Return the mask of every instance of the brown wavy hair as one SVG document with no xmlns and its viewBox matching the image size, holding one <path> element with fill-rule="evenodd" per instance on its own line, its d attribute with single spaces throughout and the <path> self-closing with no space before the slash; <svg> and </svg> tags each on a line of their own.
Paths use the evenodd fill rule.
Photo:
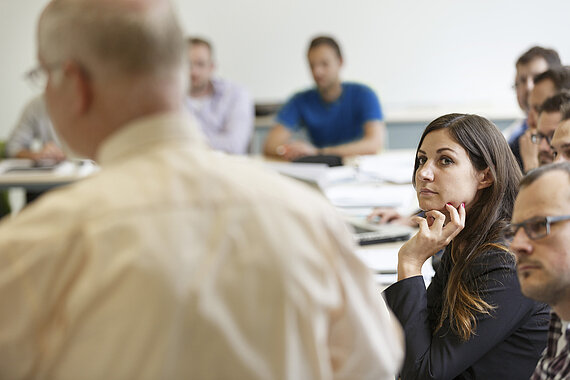
<svg viewBox="0 0 570 380">
<path fill-rule="evenodd" d="M 465 227 L 453 240 L 450 247 L 451 258 L 453 265 L 444 293 L 440 319 L 434 330 L 435 334 L 442 326 L 444 321 L 449 318 L 452 331 L 463 340 L 468 340 L 476 330 L 476 313 L 489 313 L 494 307 L 483 300 L 477 289 L 477 285 L 470 280 L 470 269 L 475 259 L 489 250 L 498 248 L 508 251 L 503 235 L 503 230 L 511 218 L 513 207 L 522 173 L 504 137 L 494 124 L 481 116 L 455 113 L 442 116 L 434 120 L 427 126 L 420 139 L 418 146 L 418 151 L 426 135 L 434 131 L 446 129 L 452 139 L 465 149 L 473 166 L 477 170 L 489 169 L 493 182 L 490 186 L 478 191 L 475 201 L 466 216 Z M 415 174 L 420 164 L 416 158 L 412 182 L 415 188 Z"/>
</svg>

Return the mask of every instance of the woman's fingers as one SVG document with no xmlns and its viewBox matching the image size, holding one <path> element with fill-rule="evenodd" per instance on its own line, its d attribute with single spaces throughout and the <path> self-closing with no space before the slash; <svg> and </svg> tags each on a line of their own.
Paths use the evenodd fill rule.
<svg viewBox="0 0 570 380">
<path fill-rule="evenodd" d="M 442 231 L 447 243 L 450 241 L 462 231 L 465 225 L 465 219 L 466 215 L 464 202 L 457 209 L 450 204 L 446 205 L 446 207 L 450 215 L 450 220 L 445 226 Z"/>
<path fill-rule="evenodd" d="M 435 210 L 432 210 L 425 213 L 425 214 L 428 219 L 428 224 L 432 230 L 440 230 L 443 228 L 445 221 L 445 215 L 439 211 Z"/>
<path fill-rule="evenodd" d="M 459 228 L 463 228 L 465 224 L 465 207 L 463 202 L 457 209 L 450 204 L 446 204 L 446 208 L 448 211 L 450 216 L 450 220 L 447 224 L 446 227 L 450 225 L 453 227 Z"/>
<path fill-rule="evenodd" d="M 426 219 L 426 218 L 418 216 L 415 216 L 411 218 L 413 222 L 417 224 L 421 231 L 423 228 L 424 230 L 428 230 L 429 229 L 427 220 Z"/>
<path fill-rule="evenodd" d="M 465 226 L 466 212 L 465 207 L 465 203 L 462 203 L 458 210 L 459 215 L 460 217 L 461 222 L 462 220 L 462 225 Z"/>
<path fill-rule="evenodd" d="M 426 244 L 432 244 L 445 246 L 456 236 L 461 232 L 465 225 L 465 220 L 466 214 L 464 204 L 461 204 L 457 209 L 451 204 L 447 204 L 446 209 L 449 213 L 449 219 L 447 223 L 445 223 L 446 217 L 443 213 L 437 210 L 430 210 L 425 213 L 425 218 L 418 217 L 414 217 L 413 221 L 418 224 L 420 230 L 417 237 L 425 241 Z"/>
</svg>

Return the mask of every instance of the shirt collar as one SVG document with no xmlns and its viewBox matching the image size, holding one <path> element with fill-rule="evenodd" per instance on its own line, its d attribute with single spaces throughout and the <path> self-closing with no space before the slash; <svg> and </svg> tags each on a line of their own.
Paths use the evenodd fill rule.
<svg viewBox="0 0 570 380">
<path fill-rule="evenodd" d="M 205 147 L 205 141 L 193 119 L 187 115 L 180 113 L 162 113 L 134 120 L 126 124 L 115 132 L 105 140 L 99 149 L 96 155 L 98 163 L 103 167 L 124 157 L 144 151 L 146 146 L 160 142 L 171 140 L 179 141 L 186 140 L 190 143 Z"/>
</svg>

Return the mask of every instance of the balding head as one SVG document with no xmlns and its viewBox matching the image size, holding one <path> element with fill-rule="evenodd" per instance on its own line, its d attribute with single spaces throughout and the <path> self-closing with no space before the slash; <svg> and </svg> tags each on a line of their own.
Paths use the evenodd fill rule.
<svg viewBox="0 0 570 380">
<path fill-rule="evenodd" d="M 96 74 L 114 76 L 157 75 L 163 77 L 173 76 L 184 67 L 184 42 L 181 30 L 168 1 L 152 0 L 53 0 L 47 7 L 42 15 L 39 26 L 39 54 L 46 62 L 59 62 L 69 59 L 78 61 Z"/>
<path fill-rule="evenodd" d="M 82 155 L 94 158 L 101 143 L 116 130 L 136 119 L 164 112 L 180 112 L 187 87 L 185 45 L 182 32 L 168 0 L 52 0 L 42 14 L 38 28 L 38 55 L 41 65 L 49 75 L 45 96 L 50 115 L 58 132 L 73 150 Z"/>
</svg>

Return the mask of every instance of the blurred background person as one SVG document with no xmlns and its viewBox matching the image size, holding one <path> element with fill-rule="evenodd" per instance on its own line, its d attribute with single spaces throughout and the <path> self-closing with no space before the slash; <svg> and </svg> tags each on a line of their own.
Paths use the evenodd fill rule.
<svg viewBox="0 0 570 380">
<path fill-rule="evenodd" d="M 95 160 L 102 166 L 97 174 L 50 192 L 14 217 L 0 224 L 0 379 L 283 379 L 394 379 L 403 357 L 403 333 L 378 293 L 371 271 L 355 256 L 353 238 L 344 221 L 324 198 L 299 183 L 243 159 L 215 152 L 204 143 L 201 132 L 182 104 L 187 90 L 184 37 L 169 0 L 52 0 L 45 9 L 38 24 L 37 72 L 46 78 L 44 92 L 47 108 L 59 136 L 72 151 Z"/>
<path fill-rule="evenodd" d="M 554 160 L 553 151 L 551 143 L 555 132 L 562 120 L 562 108 L 566 106 L 570 105 L 570 90 L 563 90 L 547 99 L 542 105 L 539 111 L 536 132 L 530 136 L 532 141 L 538 148 L 538 160 L 539 166 L 545 165 L 550 163 Z"/>
<path fill-rule="evenodd" d="M 269 133 L 265 142 L 264 153 L 269 156 L 277 156 L 287 160 L 294 160 L 305 156 L 326 155 L 344 156 L 374 154 L 380 151 L 384 141 L 385 127 L 382 110 L 377 96 L 371 88 L 361 84 L 341 81 L 340 72 L 343 65 L 343 58 L 339 44 L 330 36 L 320 36 L 313 39 L 310 43 L 307 56 L 312 75 L 315 83 L 315 87 L 298 93 L 289 99 L 276 116 L 276 124 Z M 294 132 L 305 129 L 310 141 L 292 139 Z"/>
<path fill-rule="evenodd" d="M 43 94 L 31 100 L 24 109 L 19 120 L 8 139 L 6 143 L 6 153 L 8 157 L 31 159 L 35 161 L 48 160 L 56 163 L 65 159 L 65 155 L 62 149 L 58 138 L 54 130 L 53 125 L 47 112 Z M 34 80 L 33 76 L 30 80 Z"/>
<path fill-rule="evenodd" d="M 517 101 L 520 108 L 527 117 L 529 113 L 529 107 L 528 100 L 529 94 L 534 86 L 534 77 L 550 68 L 561 66 L 561 61 L 558 54 L 555 50 L 538 46 L 534 46 L 519 57 L 516 63 L 516 74 L 513 86 L 516 92 Z M 518 123 L 507 131 L 509 145 L 518 162 L 522 170 L 523 164 L 520 154 L 519 139 L 525 132 L 528 128 L 528 122 L 526 116 L 522 123 Z"/>
<path fill-rule="evenodd" d="M 546 100 L 562 90 L 566 90 L 570 89 L 570 68 L 566 66 L 550 69 L 534 77 L 534 86 L 529 94 L 528 130 L 519 139 L 520 153 L 523 165 L 523 172 L 527 172 L 539 166 L 538 155 L 538 145 L 532 142 L 532 135 L 536 133 L 539 113 L 543 104 Z"/>
<path fill-rule="evenodd" d="M 214 60 L 213 48 L 210 42 L 201 38 L 187 38 L 188 57 L 190 68 L 190 87 L 187 100 L 187 107 L 198 121 L 205 136 L 211 147 L 216 150 L 220 150 L 232 154 L 247 154 L 254 127 L 254 104 L 248 92 L 242 87 L 225 79 L 218 78 L 214 76 L 216 66 Z"/>
<path fill-rule="evenodd" d="M 553 153 L 554 162 L 570 161 L 570 105 L 567 104 L 562 107 L 562 119 L 559 126 L 556 129 L 554 133 L 552 138 L 551 145 Z"/>
</svg>

